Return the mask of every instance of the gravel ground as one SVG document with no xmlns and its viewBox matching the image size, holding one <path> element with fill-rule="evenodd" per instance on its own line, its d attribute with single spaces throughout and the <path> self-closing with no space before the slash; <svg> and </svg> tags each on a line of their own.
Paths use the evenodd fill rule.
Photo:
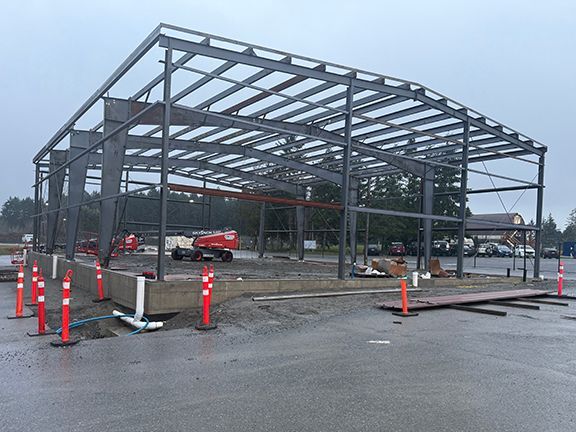
<svg viewBox="0 0 576 432">
<path fill-rule="evenodd" d="M 337 274 L 337 267 L 336 263 L 299 262 L 294 260 L 270 258 L 262 259 L 249 259 L 235 258 L 231 263 L 224 263 L 218 260 L 198 262 L 187 260 L 177 261 L 166 258 L 166 275 L 185 275 L 183 279 L 200 279 L 203 266 L 213 264 L 215 268 L 216 277 L 225 280 L 236 279 L 240 277 L 244 279 L 267 279 L 272 278 L 295 279 L 323 279 L 330 278 L 335 279 Z M 113 261 L 112 268 L 124 270 L 135 273 L 140 273 L 144 271 L 155 271 L 157 260 L 155 255 L 128 255 L 119 257 Z"/>
<path fill-rule="evenodd" d="M 220 327 L 253 334 L 266 334 L 280 331 L 291 328 L 315 326 L 326 319 L 356 313 L 361 310 L 378 309 L 384 301 L 399 299 L 399 294 L 376 294 L 336 297 L 313 298 L 258 302 L 254 302 L 249 295 L 230 300 L 215 307 L 212 316 Z M 441 287 L 419 292 L 409 293 L 411 297 L 423 297 L 439 295 L 449 295 L 491 291 L 498 291 L 527 288 L 554 290 L 556 281 L 547 281 L 531 283 L 479 285 L 479 286 L 468 285 L 461 287 Z M 164 330 L 193 327 L 200 317 L 198 310 L 185 310 L 168 321 Z M 383 310 L 383 314 L 388 314 L 392 320 L 391 313 Z"/>
</svg>

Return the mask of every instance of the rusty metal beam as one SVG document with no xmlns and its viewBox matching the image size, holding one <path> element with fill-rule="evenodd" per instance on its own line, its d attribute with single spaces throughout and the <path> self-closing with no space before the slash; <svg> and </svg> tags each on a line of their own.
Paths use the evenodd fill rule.
<svg viewBox="0 0 576 432">
<path fill-rule="evenodd" d="M 194 193 L 202 195 L 219 196 L 219 197 L 234 198 L 242 200 L 264 202 L 296 206 L 310 207 L 334 210 L 341 210 L 342 206 L 338 203 L 329 203 L 321 202 L 270 196 L 261 194 L 256 194 L 241 192 L 226 191 L 218 189 L 207 188 L 178 184 L 169 183 L 168 186 L 170 190 L 180 192 Z"/>
</svg>

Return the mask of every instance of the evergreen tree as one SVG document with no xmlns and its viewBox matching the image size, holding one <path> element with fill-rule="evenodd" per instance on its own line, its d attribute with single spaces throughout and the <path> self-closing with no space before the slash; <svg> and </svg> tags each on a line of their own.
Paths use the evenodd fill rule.
<svg viewBox="0 0 576 432">
<path fill-rule="evenodd" d="M 562 234 L 560 230 L 558 230 L 557 225 L 551 213 L 549 213 L 548 217 L 542 221 L 541 241 L 543 247 L 557 247 L 561 240 Z"/>
<path fill-rule="evenodd" d="M 565 229 L 563 233 L 563 241 L 576 241 L 576 209 L 573 209 L 568 217 Z"/>
</svg>

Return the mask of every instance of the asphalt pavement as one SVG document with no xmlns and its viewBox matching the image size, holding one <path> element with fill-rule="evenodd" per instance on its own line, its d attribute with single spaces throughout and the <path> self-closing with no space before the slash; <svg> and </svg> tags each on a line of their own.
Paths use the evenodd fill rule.
<svg viewBox="0 0 576 432">
<path fill-rule="evenodd" d="M 576 429 L 576 338 L 576 321 L 561 319 L 562 314 L 576 315 L 576 302 L 569 307 L 543 305 L 539 311 L 508 308 L 507 318 L 450 310 L 429 311 L 412 318 L 399 318 L 372 305 L 314 321 L 312 325 L 279 329 L 271 322 L 254 322 L 253 326 L 275 327 L 275 331 L 254 333 L 245 325 L 226 324 L 211 333 L 200 333 L 189 328 L 141 335 L 83 341 L 75 347 L 52 348 L 46 339 L 26 337 L 25 331 L 35 328 L 35 318 L 17 321 L 4 319 L 13 309 L 14 283 L 0 283 L 0 382 L 1 430 L 87 431 L 333 431 L 572 431 Z"/>
</svg>

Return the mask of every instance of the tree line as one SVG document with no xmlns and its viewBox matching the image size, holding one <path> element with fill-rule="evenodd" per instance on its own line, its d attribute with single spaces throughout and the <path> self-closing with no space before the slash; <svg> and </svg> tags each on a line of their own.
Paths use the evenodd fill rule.
<svg viewBox="0 0 576 432">
<path fill-rule="evenodd" d="M 168 231 L 180 232 L 198 229 L 234 229 L 255 245 L 258 233 L 261 203 L 216 197 L 208 197 L 172 192 L 168 196 Z M 415 212 L 420 211 L 420 178 L 407 174 L 395 174 L 361 181 L 359 191 L 360 204 L 393 210 Z M 147 192 L 140 193 L 121 199 L 116 222 L 119 231 L 125 228 L 132 232 L 153 234 L 157 231 L 160 212 L 159 192 L 153 189 Z M 418 228 L 418 219 L 371 214 L 369 222 L 369 242 L 386 245 L 393 241 L 411 242 L 416 239 Z M 266 214 L 266 237 L 268 244 L 280 248 L 294 248 L 296 243 L 296 213 L 294 208 L 268 204 Z M 318 245 L 330 246 L 338 243 L 339 213 L 334 210 L 305 208 L 306 240 L 316 240 Z M 32 216 L 35 212 L 33 198 L 10 197 L 2 206 L 0 218 L 0 233 L 26 233 L 32 231 Z M 576 208 L 569 215 L 564 230 L 560 229 L 551 213 L 542 221 L 542 242 L 544 247 L 554 247 L 564 241 L 576 241 Z M 96 237 L 99 224 L 99 201 L 82 206 L 80 212 L 79 239 Z M 329 183 L 324 183 L 309 188 L 308 199 L 335 203 L 340 202 L 340 186 Z M 435 215 L 458 216 L 458 195 L 439 195 L 433 204 Z M 436 177 L 436 191 L 443 192 L 457 190 L 458 178 L 454 173 L 438 171 Z M 366 214 L 358 214 L 358 240 L 362 243 L 367 222 Z M 58 239 L 65 239 L 65 212 L 61 212 Z M 85 193 L 84 202 L 99 199 L 99 192 Z M 436 231 L 436 237 L 441 238 L 454 233 Z M 67 206 L 67 196 L 62 196 L 62 207 Z M 437 222 L 434 227 L 439 228 L 447 223 Z M 287 196 L 279 192 L 278 196 Z"/>
</svg>

